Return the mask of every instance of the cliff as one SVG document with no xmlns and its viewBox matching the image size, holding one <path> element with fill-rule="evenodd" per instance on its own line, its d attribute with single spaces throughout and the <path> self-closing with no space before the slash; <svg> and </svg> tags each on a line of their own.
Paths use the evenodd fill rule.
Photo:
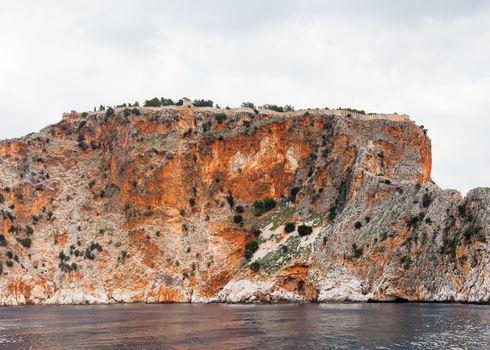
<svg viewBox="0 0 490 350">
<path fill-rule="evenodd" d="M 32 304 L 138 302 L 207 302 L 391 300 L 490 302 L 489 234 L 490 230 L 490 188 L 476 188 L 463 199 L 457 191 L 441 189 L 431 181 L 431 144 L 425 130 L 402 115 L 361 115 L 342 110 L 306 110 L 284 113 L 267 110 L 201 108 L 169 106 L 66 114 L 61 122 L 26 137 L 0 142 L 0 259 L 1 263 L 0 304 Z"/>
</svg>

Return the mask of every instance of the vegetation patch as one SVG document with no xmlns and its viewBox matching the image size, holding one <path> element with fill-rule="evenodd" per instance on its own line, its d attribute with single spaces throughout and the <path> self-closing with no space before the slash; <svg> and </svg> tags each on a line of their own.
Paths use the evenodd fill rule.
<svg viewBox="0 0 490 350">
<path fill-rule="evenodd" d="M 161 106 L 161 102 L 159 98 L 156 97 L 149 100 L 145 100 L 144 102 L 144 106 L 147 107 L 159 107 Z"/>
<path fill-rule="evenodd" d="M 301 241 L 299 237 L 295 236 L 290 236 L 286 241 L 284 245 L 287 249 L 280 248 L 275 251 L 269 253 L 262 258 L 257 260 L 260 265 L 267 273 L 272 274 L 276 272 L 298 255 L 300 251 L 299 245 Z"/>
<path fill-rule="evenodd" d="M 239 224 L 243 222 L 243 218 L 242 215 L 238 214 L 236 214 L 235 216 L 234 214 L 233 221 L 234 223 Z"/>
<path fill-rule="evenodd" d="M 295 227 L 296 228 L 294 223 L 288 222 L 287 224 L 286 222 L 285 229 L 284 227 L 285 232 L 290 233 L 295 231 Z"/>
<path fill-rule="evenodd" d="M 260 263 L 256 261 L 255 261 L 250 264 L 250 269 L 255 273 L 259 271 L 260 267 Z"/>
<path fill-rule="evenodd" d="M 290 191 L 289 200 L 294 203 L 295 203 L 297 194 L 299 193 L 300 189 L 299 187 L 293 187 Z"/>
<path fill-rule="evenodd" d="M 241 105 L 242 108 L 249 108 L 254 109 L 256 108 L 254 103 L 250 102 L 243 102 Z"/>
<path fill-rule="evenodd" d="M 224 113 L 215 113 L 214 116 L 215 119 L 218 124 L 222 124 L 227 118 L 226 114 Z"/>
<path fill-rule="evenodd" d="M 276 207 L 277 204 L 275 200 L 271 198 L 267 198 L 262 201 L 255 201 L 254 204 L 255 214 L 256 216 L 260 216 Z"/>
<path fill-rule="evenodd" d="M 95 254 L 92 252 L 95 250 L 99 252 L 103 250 L 102 249 L 101 245 L 97 242 L 93 242 L 86 248 L 85 253 L 85 258 L 92 260 L 96 259 L 95 258 Z"/>
<path fill-rule="evenodd" d="M 193 102 L 193 105 L 197 107 L 213 107 L 214 103 L 212 100 L 199 99 L 195 99 Z"/>
<path fill-rule="evenodd" d="M 353 258 L 360 258 L 363 254 L 363 249 L 362 247 L 358 247 L 356 243 L 353 243 L 352 246 Z"/>
<path fill-rule="evenodd" d="M 259 243 L 255 240 L 252 240 L 248 242 L 245 247 L 244 256 L 247 260 L 250 260 L 255 252 L 257 251 L 259 247 Z"/>
<path fill-rule="evenodd" d="M 293 106 L 290 105 L 280 106 L 273 104 L 266 104 L 261 107 L 262 109 L 266 109 L 282 113 L 285 112 L 290 112 L 295 110 Z"/>
<path fill-rule="evenodd" d="M 308 226 L 303 224 L 298 226 L 298 232 L 299 236 L 304 237 L 302 236 L 310 235 L 312 233 L 313 229 L 311 226 Z"/>
<path fill-rule="evenodd" d="M 19 239 L 19 243 L 23 246 L 27 248 L 30 248 L 32 244 L 32 242 L 31 238 L 27 237 L 25 238 Z"/>
</svg>

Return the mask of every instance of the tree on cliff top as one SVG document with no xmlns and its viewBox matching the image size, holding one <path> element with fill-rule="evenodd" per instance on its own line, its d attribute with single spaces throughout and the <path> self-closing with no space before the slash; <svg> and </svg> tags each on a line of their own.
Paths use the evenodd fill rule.
<svg viewBox="0 0 490 350">
<path fill-rule="evenodd" d="M 160 107 L 162 104 L 160 99 L 156 97 L 149 100 L 145 100 L 144 105 L 146 107 Z"/>
<path fill-rule="evenodd" d="M 273 104 L 266 104 L 261 107 L 262 109 L 266 109 L 271 110 L 278 112 L 290 112 L 295 110 L 293 106 L 290 105 L 280 106 Z"/>
<path fill-rule="evenodd" d="M 255 107 L 254 103 L 250 102 L 243 102 L 241 105 L 242 108 L 248 108 L 255 109 Z"/>
<path fill-rule="evenodd" d="M 160 100 L 162 106 L 176 105 L 175 104 L 173 100 L 168 98 L 163 98 L 163 96 Z"/>
<path fill-rule="evenodd" d="M 197 107 L 213 107 L 214 103 L 212 100 L 196 99 L 193 101 L 193 105 Z"/>
</svg>

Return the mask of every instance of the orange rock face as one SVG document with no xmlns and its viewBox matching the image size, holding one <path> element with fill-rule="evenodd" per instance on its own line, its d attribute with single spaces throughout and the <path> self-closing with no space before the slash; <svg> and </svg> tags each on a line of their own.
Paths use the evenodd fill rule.
<svg viewBox="0 0 490 350">
<path fill-rule="evenodd" d="M 2 270 L 0 301 L 4 304 L 45 303 L 306 301 L 390 299 L 488 301 L 488 189 L 477 189 L 464 200 L 456 193 L 441 190 L 431 182 L 431 143 L 423 130 L 404 116 L 348 114 L 344 111 L 313 110 L 284 113 L 244 109 L 228 110 L 174 106 L 161 108 L 139 108 L 140 114 L 118 108 L 113 116 L 100 112 L 66 114 L 61 122 L 24 138 L 0 143 L 0 259 Z M 284 230 L 287 222 L 295 224 L 293 230 Z"/>
</svg>

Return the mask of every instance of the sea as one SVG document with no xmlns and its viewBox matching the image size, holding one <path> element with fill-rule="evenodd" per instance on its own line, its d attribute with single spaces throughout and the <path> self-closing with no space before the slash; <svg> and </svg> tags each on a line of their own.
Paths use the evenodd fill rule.
<svg viewBox="0 0 490 350">
<path fill-rule="evenodd" d="M 344 304 L 139 304 L 37 306 L 0 307 L 0 349 L 238 349 L 425 349 L 490 349 L 490 306 L 464 304 L 372 303 Z"/>
</svg>

